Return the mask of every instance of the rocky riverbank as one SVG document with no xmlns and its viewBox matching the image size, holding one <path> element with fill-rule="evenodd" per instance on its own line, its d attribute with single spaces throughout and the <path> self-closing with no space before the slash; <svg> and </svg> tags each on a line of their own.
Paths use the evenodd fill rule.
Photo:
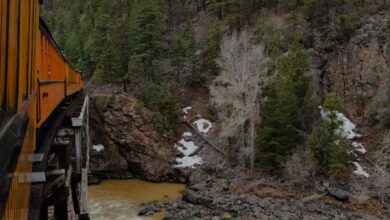
<svg viewBox="0 0 390 220">
<path fill-rule="evenodd" d="M 163 209 L 167 210 L 166 220 L 172 219 L 314 219 L 390 219 L 390 211 L 375 201 L 368 201 L 362 202 L 354 199 L 352 195 L 348 202 L 341 202 L 328 195 L 320 188 L 316 190 L 310 189 L 298 190 L 290 186 L 279 183 L 273 182 L 269 179 L 252 177 L 244 172 L 237 170 L 233 170 L 225 171 L 221 169 L 212 169 L 205 166 L 194 171 L 190 178 L 189 186 L 182 198 L 168 203 L 153 203 L 145 205 L 139 214 L 142 215 L 150 215 Z"/>
</svg>

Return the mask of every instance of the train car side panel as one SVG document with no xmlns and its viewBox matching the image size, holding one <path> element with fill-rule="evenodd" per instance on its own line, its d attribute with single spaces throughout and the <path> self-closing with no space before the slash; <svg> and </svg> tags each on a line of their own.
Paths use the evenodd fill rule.
<svg viewBox="0 0 390 220">
<path fill-rule="evenodd" d="M 81 75 L 69 62 L 58 48 L 46 26 L 41 23 L 39 16 L 39 0 L 0 0 L 0 51 L 0 113 L 11 117 L 5 127 L 0 127 L 0 149 L 3 157 L 9 153 L 11 161 L 0 165 L 8 168 L 6 172 L 0 173 L 1 180 L 6 179 L 6 184 L 1 185 L 4 181 L 0 182 L 0 219 L 28 219 L 29 199 L 32 177 L 32 163 L 31 158 L 36 148 L 36 134 L 37 130 L 65 98 L 65 96 L 72 95 L 81 90 L 83 86 Z M 18 128 L 17 133 L 8 126 L 15 122 Z M 11 135 L 2 135 L 3 131 L 10 133 Z"/>
<path fill-rule="evenodd" d="M 6 110 L 12 110 L 16 111 L 17 99 L 17 95 L 16 93 L 18 84 L 17 83 L 17 67 L 19 55 L 18 57 L 18 51 L 19 41 L 17 40 L 19 36 L 19 21 L 20 13 L 19 8 L 20 0 L 15 0 L 13 1 L 9 1 L 8 5 L 9 9 L 8 26 L 9 24 L 8 31 L 8 45 L 7 59 L 8 61 L 6 69 L 7 73 L 7 78 L 6 83 L 7 81 L 6 90 L 7 93 L 6 98 Z"/>
<path fill-rule="evenodd" d="M 31 1 L 22 0 L 20 4 L 20 11 L 24 13 L 20 13 L 19 34 L 19 49 L 18 53 L 19 58 L 18 73 L 19 78 L 18 89 L 18 112 L 22 111 L 22 102 L 27 98 L 28 94 L 28 90 L 27 86 L 28 84 L 27 80 L 30 71 L 28 70 L 29 66 L 29 61 L 31 57 L 29 53 L 30 35 L 31 30 L 30 17 L 31 11 L 29 10 Z"/>
<path fill-rule="evenodd" d="M 15 170 L 12 175 L 12 180 L 5 209 L 4 208 L 3 219 L 28 219 L 29 197 L 31 180 L 32 162 L 27 158 L 32 155 L 35 149 L 36 141 L 36 79 L 35 51 L 35 45 L 37 41 L 37 36 L 39 12 L 39 6 L 38 1 L 20 0 L 17 8 L 13 8 L 15 14 L 22 14 L 19 10 L 23 11 L 24 14 L 18 20 L 17 26 L 8 26 L 9 34 L 17 29 L 17 35 L 14 41 L 18 44 L 17 55 L 21 59 L 13 60 L 9 60 L 13 57 L 1 58 L 5 62 L 16 62 L 15 67 L 16 70 L 15 75 L 14 86 L 18 91 L 15 90 L 14 100 L 10 100 L 10 95 L 7 100 L 17 106 L 18 111 L 16 115 L 26 119 L 26 125 L 24 131 L 24 135 L 21 148 Z M 8 43 L 8 49 L 4 51 L 2 46 L 2 52 L 8 51 L 12 50 L 12 45 Z M 13 111 L 14 106 L 7 106 L 10 108 L 4 110 Z M 6 5 L 7 0 L 1 0 L 2 6 Z M 5 37 L 2 31 L 1 37 L 2 43 Z M 5 71 L 6 77 L 13 72 Z M 6 10 L 2 7 L 2 15 Z M 9 81 L 7 86 L 11 86 Z M 9 37 L 16 34 L 10 34 Z M 3 93 L 1 96 L 6 96 Z"/>
<path fill-rule="evenodd" d="M 7 40 L 8 35 L 7 32 L 7 28 L 8 24 L 7 19 L 8 19 L 7 14 L 8 2 L 3 0 L 2 0 L 0 4 L 0 57 L 0 110 L 5 110 L 5 102 L 4 104 L 5 99 L 6 79 L 6 73 L 5 68 L 6 64 L 6 60 Z"/>
<path fill-rule="evenodd" d="M 81 82 L 80 73 L 79 73 L 70 66 L 68 65 L 67 64 L 68 68 L 66 80 L 66 95 L 69 96 L 81 90 Z"/>
<path fill-rule="evenodd" d="M 66 70 L 65 65 L 66 65 L 61 55 L 57 51 L 45 34 L 41 32 L 42 49 L 41 50 L 42 54 L 40 57 L 41 61 L 39 63 L 42 65 L 40 73 L 38 74 L 39 90 L 39 115 L 38 120 L 37 127 L 40 127 L 46 120 L 50 115 L 62 101 L 65 97 L 65 72 Z"/>
</svg>

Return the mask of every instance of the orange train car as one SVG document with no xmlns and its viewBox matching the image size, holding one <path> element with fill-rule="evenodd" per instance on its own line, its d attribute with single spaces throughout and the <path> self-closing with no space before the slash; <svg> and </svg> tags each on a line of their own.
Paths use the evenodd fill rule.
<svg viewBox="0 0 390 220">
<path fill-rule="evenodd" d="M 40 19 L 40 55 L 38 58 L 39 69 L 38 74 L 38 89 L 39 93 L 38 106 L 38 120 L 37 127 L 39 128 L 62 101 L 66 97 L 74 94 L 82 89 L 83 85 L 81 78 L 81 73 L 75 69 L 60 50 L 45 23 Z"/>
<path fill-rule="evenodd" d="M 83 84 L 81 73 L 70 63 L 59 49 L 48 29 L 39 16 L 40 0 L 0 0 L 0 122 L 0 219 L 28 219 L 29 199 L 32 177 L 32 162 L 31 157 L 39 146 L 37 146 L 37 131 L 65 98 L 78 92 L 83 89 Z"/>
</svg>

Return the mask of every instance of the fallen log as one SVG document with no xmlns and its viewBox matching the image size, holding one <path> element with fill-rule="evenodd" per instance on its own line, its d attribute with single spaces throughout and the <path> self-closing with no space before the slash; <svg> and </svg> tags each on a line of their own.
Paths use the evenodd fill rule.
<svg viewBox="0 0 390 220">
<path fill-rule="evenodd" d="M 317 194 L 306 197 L 302 199 L 302 203 L 303 201 L 304 203 L 319 199 L 323 197 L 329 193 L 324 193 L 322 194 Z"/>
<path fill-rule="evenodd" d="M 189 121 L 185 120 L 186 121 L 181 121 L 184 123 L 190 128 L 199 136 L 209 145 L 215 149 L 217 151 L 225 156 L 226 156 L 226 153 L 221 149 L 209 140 L 194 127 Z M 193 154 L 197 153 L 197 152 L 196 150 Z"/>
</svg>

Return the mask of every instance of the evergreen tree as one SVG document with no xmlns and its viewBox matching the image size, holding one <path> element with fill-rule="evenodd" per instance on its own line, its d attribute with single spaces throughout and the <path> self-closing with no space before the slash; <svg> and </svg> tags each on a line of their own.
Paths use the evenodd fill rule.
<svg viewBox="0 0 390 220">
<path fill-rule="evenodd" d="M 185 46 L 185 41 L 182 35 L 178 35 L 173 38 L 171 48 L 171 59 L 172 65 L 174 69 L 175 75 L 179 80 L 179 82 L 182 82 L 182 77 L 186 55 Z"/>
<path fill-rule="evenodd" d="M 183 77 L 187 77 L 192 74 L 194 74 L 196 59 L 195 52 L 196 54 L 196 43 L 194 30 L 191 22 L 187 20 L 183 33 L 178 34 L 173 38 L 171 48 L 171 56 L 170 56 L 172 64 L 174 68 L 175 74 L 181 84 L 183 81 Z"/>
<path fill-rule="evenodd" d="M 264 169 L 273 172 L 279 170 L 284 162 L 295 147 L 299 144 L 301 140 L 296 130 L 298 109 L 298 100 L 294 93 L 294 83 L 290 77 L 279 77 L 276 83 L 272 87 L 267 100 L 262 110 L 262 121 L 261 126 L 258 130 L 259 146 L 258 160 Z"/>
<path fill-rule="evenodd" d="M 156 80 L 160 78 L 158 74 L 158 65 L 162 55 L 164 36 L 164 24 L 163 15 L 161 11 L 159 2 L 156 0 L 136 0 L 134 3 L 133 9 L 130 20 L 130 30 L 131 30 L 129 43 L 132 46 L 131 51 L 129 67 L 129 71 L 130 76 L 136 76 L 136 78 L 152 79 Z"/>
<path fill-rule="evenodd" d="M 219 21 L 211 20 L 207 28 L 208 34 L 207 33 L 206 46 L 205 62 L 204 64 L 205 68 L 209 70 L 211 73 L 215 74 L 217 73 L 219 69 L 215 59 L 219 58 L 221 50 L 220 46 L 223 36 L 222 31 L 220 28 L 220 24 L 217 22 Z"/>
<path fill-rule="evenodd" d="M 91 57 L 94 63 L 96 63 L 96 69 L 94 77 L 95 82 L 103 83 L 106 82 L 112 82 L 113 80 L 111 73 L 111 60 L 110 62 L 111 57 L 110 42 L 109 36 L 110 28 L 110 16 L 107 14 L 101 14 L 96 22 L 94 29 L 89 42 L 91 50 Z"/>
<path fill-rule="evenodd" d="M 90 46 L 88 41 L 92 31 L 94 28 L 94 17 L 93 19 L 94 12 L 90 1 L 89 1 L 85 4 L 85 8 L 84 11 L 85 15 L 84 19 L 82 19 L 80 26 L 80 28 L 79 41 L 83 42 L 80 54 L 78 56 L 77 66 L 86 74 L 89 75 L 94 72 L 94 63 L 92 62 Z"/>
<path fill-rule="evenodd" d="M 229 25 L 230 29 L 241 30 L 245 25 L 250 23 L 253 19 L 253 14 L 259 12 L 261 1 L 257 0 L 210 0 L 208 3 L 208 12 L 221 20 L 224 20 Z"/>
<path fill-rule="evenodd" d="M 112 51 L 112 57 L 110 61 L 111 63 L 111 69 L 113 76 L 115 82 L 120 82 L 127 79 L 126 74 L 128 70 L 128 62 L 129 52 L 130 48 L 128 43 L 129 39 L 129 33 L 128 20 L 126 15 L 124 15 L 119 19 L 117 20 L 115 24 L 112 25 L 110 36 L 109 50 Z"/>
<path fill-rule="evenodd" d="M 360 18 L 363 11 L 364 1 L 360 0 L 304 0 L 301 10 L 305 18 L 310 25 L 310 33 L 312 39 L 314 34 L 314 29 L 320 29 L 327 28 L 325 30 L 327 37 L 326 41 L 323 46 L 325 50 L 330 50 L 336 46 L 338 42 L 341 42 L 349 38 L 354 31 L 360 26 Z"/>
<path fill-rule="evenodd" d="M 326 95 L 321 111 L 322 111 L 322 117 L 320 120 L 320 127 L 311 134 L 308 144 L 313 155 L 325 173 L 326 172 L 330 171 L 331 174 L 338 176 L 344 176 L 347 172 L 347 167 L 351 159 L 348 153 L 349 146 L 348 145 L 347 140 L 339 130 L 343 123 L 343 121 L 339 118 L 337 114 L 341 109 L 341 102 L 335 93 L 330 93 Z"/>
<path fill-rule="evenodd" d="M 304 0 L 303 2 L 302 11 L 304 18 L 308 21 L 309 25 L 310 33 L 310 40 L 313 41 L 314 35 L 314 28 L 315 28 L 317 23 L 319 23 L 321 18 L 320 13 L 318 6 L 318 1 L 316 0 Z"/>
<path fill-rule="evenodd" d="M 308 65 L 306 56 L 301 45 L 293 43 L 286 54 L 274 59 L 276 69 L 279 74 L 276 81 L 270 90 L 262 112 L 262 121 L 261 126 L 258 130 L 258 135 L 259 139 L 258 144 L 259 148 L 258 159 L 263 168 L 271 172 L 278 171 L 283 163 L 292 152 L 292 151 L 298 144 L 302 143 L 303 139 L 298 132 L 305 127 L 302 123 L 302 113 L 305 108 L 305 99 L 309 94 L 309 85 L 311 81 L 309 77 L 305 76 L 304 72 Z"/>
<path fill-rule="evenodd" d="M 302 106 L 306 95 L 308 90 L 311 79 L 304 74 L 308 64 L 307 56 L 302 45 L 298 43 L 293 43 L 290 47 L 288 51 L 286 56 L 281 56 L 278 61 L 277 64 L 278 71 L 283 75 L 290 77 L 293 83 L 293 90 L 294 94 L 297 98 L 298 106 Z"/>
<path fill-rule="evenodd" d="M 196 54 L 197 45 L 195 37 L 195 33 L 193 25 L 191 21 L 187 20 L 185 28 L 183 35 L 183 37 L 186 43 L 186 56 L 192 68 L 194 67 L 196 61 L 195 52 Z"/>
</svg>

